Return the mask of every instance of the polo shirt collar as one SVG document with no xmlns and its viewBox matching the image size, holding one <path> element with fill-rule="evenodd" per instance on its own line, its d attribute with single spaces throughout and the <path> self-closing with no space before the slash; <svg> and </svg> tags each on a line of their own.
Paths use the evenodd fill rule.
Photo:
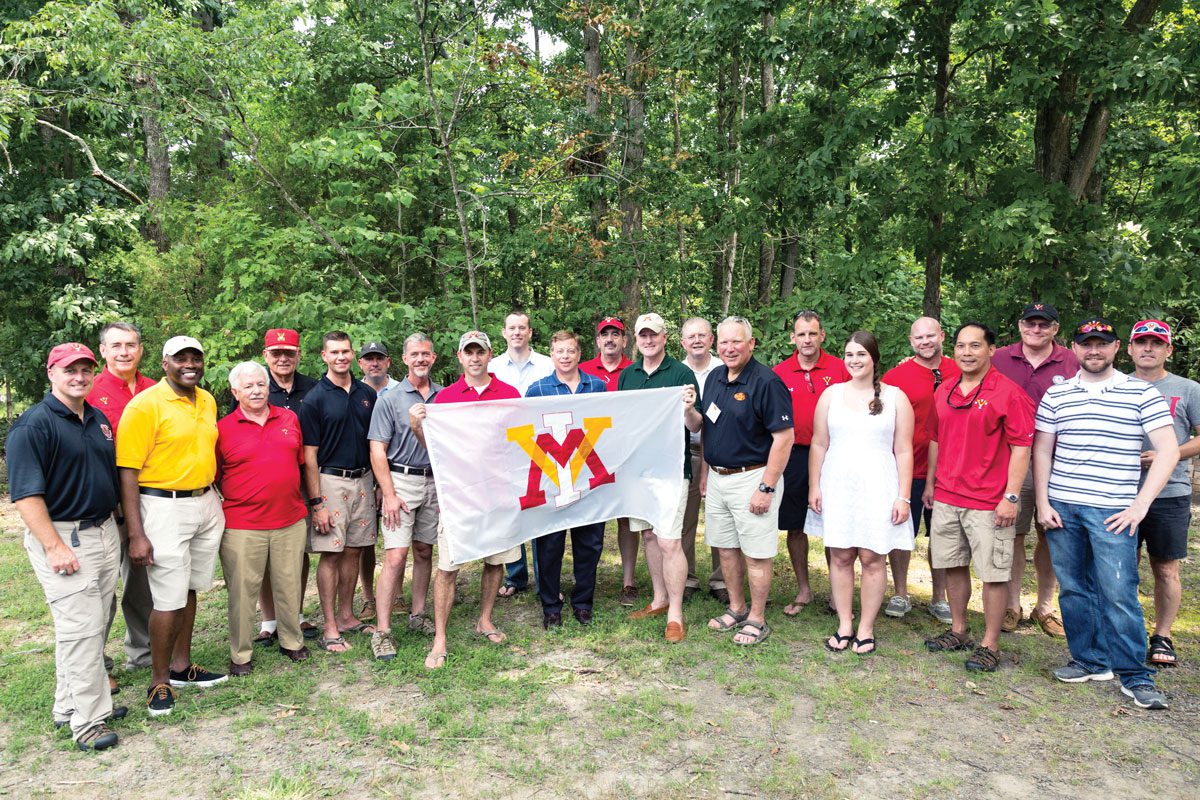
<svg viewBox="0 0 1200 800">
<path fill-rule="evenodd" d="M 80 419 L 80 417 L 64 403 L 51 392 L 47 392 L 44 401 L 49 410 L 64 418 L 69 418 Z M 85 401 L 83 413 L 83 421 L 86 422 L 90 414 L 95 412 L 92 406 Z"/>
<path fill-rule="evenodd" d="M 159 384 L 170 401 L 182 401 L 186 402 L 190 405 L 199 405 L 199 393 L 200 387 L 197 387 L 197 391 L 196 398 L 194 403 L 185 396 L 177 393 L 165 376 L 160 380 Z"/>
<path fill-rule="evenodd" d="M 830 358 L 829 354 L 821 348 L 816 362 L 812 368 L 808 370 L 804 369 L 800 362 L 798 351 L 794 351 L 792 358 L 794 362 L 794 369 L 798 372 L 812 372 L 827 369 Z"/>
<path fill-rule="evenodd" d="M 1042 364 L 1059 363 L 1065 360 L 1065 355 L 1069 349 L 1054 341 L 1050 354 L 1044 361 L 1039 364 L 1039 369 Z M 1019 339 L 1007 354 L 1013 359 L 1032 367 L 1032 365 L 1024 354 L 1023 344 Z"/>
<path fill-rule="evenodd" d="M 399 390 L 406 392 L 416 394 L 420 397 L 420 393 L 414 386 L 406 375 L 399 383 Z M 440 391 L 444 388 L 431 379 L 429 382 L 430 388 L 433 393 Z"/>
<path fill-rule="evenodd" d="M 737 378 L 731 381 L 729 378 L 729 372 L 727 366 L 725 372 L 718 379 L 728 385 L 741 384 L 748 383 L 748 379 L 754 370 L 757 370 L 758 363 L 752 354 L 750 358 L 742 369 Z"/>
<path fill-rule="evenodd" d="M 257 424 L 255 421 L 248 418 L 244 415 L 242 407 L 239 402 L 231 414 L 237 422 L 247 422 Z M 267 422 L 277 419 L 281 414 L 281 408 L 268 403 L 268 413 Z"/>
</svg>

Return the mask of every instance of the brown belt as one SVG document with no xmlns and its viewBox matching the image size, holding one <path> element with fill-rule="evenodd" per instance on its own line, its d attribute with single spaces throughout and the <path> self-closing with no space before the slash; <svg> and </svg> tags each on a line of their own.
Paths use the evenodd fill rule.
<svg viewBox="0 0 1200 800">
<path fill-rule="evenodd" d="M 710 465 L 710 469 L 721 475 L 732 475 L 751 471 L 765 467 L 766 463 L 758 464 L 734 468 L 729 468 Z"/>
</svg>

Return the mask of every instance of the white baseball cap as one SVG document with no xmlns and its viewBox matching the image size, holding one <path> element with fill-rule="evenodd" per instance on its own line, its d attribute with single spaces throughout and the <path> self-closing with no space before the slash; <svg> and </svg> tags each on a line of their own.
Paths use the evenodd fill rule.
<svg viewBox="0 0 1200 800">
<path fill-rule="evenodd" d="M 173 356 L 186 349 L 194 349 L 203 354 L 204 350 L 203 346 L 197 339 L 187 336 L 176 336 L 167 340 L 163 347 L 163 357 Z"/>
</svg>

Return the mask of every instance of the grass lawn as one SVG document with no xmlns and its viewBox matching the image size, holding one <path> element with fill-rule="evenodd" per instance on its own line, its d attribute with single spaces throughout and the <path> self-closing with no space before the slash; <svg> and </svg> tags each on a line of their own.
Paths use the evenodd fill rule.
<svg viewBox="0 0 1200 800">
<path fill-rule="evenodd" d="M 1200 579 L 1196 537 L 1183 570 L 1184 606 L 1173 637 L 1184 663 L 1158 677 L 1173 706 L 1169 712 L 1140 712 L 1119 694 L 1117 682 L 1066 686 L 1051 680 L 1048 670 L 1065 662 L 1066 644 L 1027 626 L 1001 640 L 1012 659 L 993 675 L 970 675 L 962 666 L 965 655 L 928 655 L 921 642 L 941 628 L 924 610 L 930 589 L 923 553 L 912 560 L 914 611 L 901 621 L 879 617 L 877 655 L 827 654 L 821 642 L 837 625 L 823 610 L 829 587 L 817 539 L 811 554 L 817 599 L 795 620 L 781 614 L 796 588 L 784 555 L 777 557 L 768 621 L 775 632 L 763 646 L 747 650 L 703 629 L 719 604 L 700 593 L 687 603 L 688 638 L 681 646 L 662 643 L 662 619 L 630 624 L 615 599 L 620 589 L 619 559 L 611 526 L 601 570 L 594 626 L 582 629 L 568 617 L 562 631 L 542 632 L 540 605 L 528 592 L 499 602 L 496 621 L 510 636 L 503 646 L 488 645 L 471 634 L 478 601 L 478 569 L 468 570 L 467 602 L 453 610 L 448 667 L 432 674 L 422 668 L 429 639 L 403 630 L 397 637 L 398 659 L 383 665 L 371 660 L 368 636 L 353 636 L 353 652 L 339 657 L 316 651 L 308 663 L 295 666 L 274 651 L 256 653 L 254 674 L 210 690 L 182 690 L 174 714 L 151 722 L 143 705 L 149 670 L 117 673 L 130 717 L 116 724 L 121 746 L 100 754 L 77 753 L 67 731 L 53 732 L 50 717 L 54 682 L 53 639 L 48 609 L 30 570 L 13 506 L 3 503 L 0 523 L 0 797 L 254 798 L 385 797 L 589 798 L 896 797 L 1200 797 Z M 219 586 L 201 597 L 194 656 L 201 664 L 223 670 L 228 660 L 224 589 Z M 107 652 L 123 665 L 119 616 Z M 974 632 L 983 630 L 977 585 L 970 618 Z M 1152 616 L 1149 575 L 1143 568 L 1143 606 Z M 316 611 L 315 587 L 305 609 Z"/>
</svg>

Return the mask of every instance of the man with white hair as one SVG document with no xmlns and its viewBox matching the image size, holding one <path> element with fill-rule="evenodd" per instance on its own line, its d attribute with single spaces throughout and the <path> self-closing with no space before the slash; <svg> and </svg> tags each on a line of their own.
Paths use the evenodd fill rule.
<svg viewBox="0 0 1200 800">
<path fill-rule="evenodd" d="M 301 598 L 301 564 L 305 556 L 307 510 L 301 490 L 302 438 L 298 417 L 290 410 L 269 404 L 269 375 L 264 366 L 248 361 L 236 365 L 229 374 L 230 387 L 239 406 L 218 423 L 217 464 L 226 527 L 219 552 L 228 593 L 228 617 L 230 632 L 230 675 L 247 676 L 252 670 L 252 637 L 254 633 L 254 603 L 265 577 L 269 581 L 279 617 L 277 631 L 280 652 L 295 662 L 309 658 L 298 621 Z"/>
<path fill-rule="evenodd" d="M 734 632 L 733 643 L 751 647 L 765 641 L 771 632 L 765 621 L 765 608 L 771 581 L 773 560 L 778 550 L 778 513 L 784 480 L 783 472 L 791 453 L 794 436 L 791 399 L 782 378 L 752 357 L 756 342 L 749 321 L 732 315 L 718 326 L 717 352 L 723 363 L 709 375 L 704 390 L 703 427 L 704 459 L 710 465 L 706 514 L 706 540 L 719 550 L 730 601 L 725 613 L 709 621 L 710 631 Z M 748 572 L 751 602 L 746 603 L 742 580 Z"/>
</svg>

